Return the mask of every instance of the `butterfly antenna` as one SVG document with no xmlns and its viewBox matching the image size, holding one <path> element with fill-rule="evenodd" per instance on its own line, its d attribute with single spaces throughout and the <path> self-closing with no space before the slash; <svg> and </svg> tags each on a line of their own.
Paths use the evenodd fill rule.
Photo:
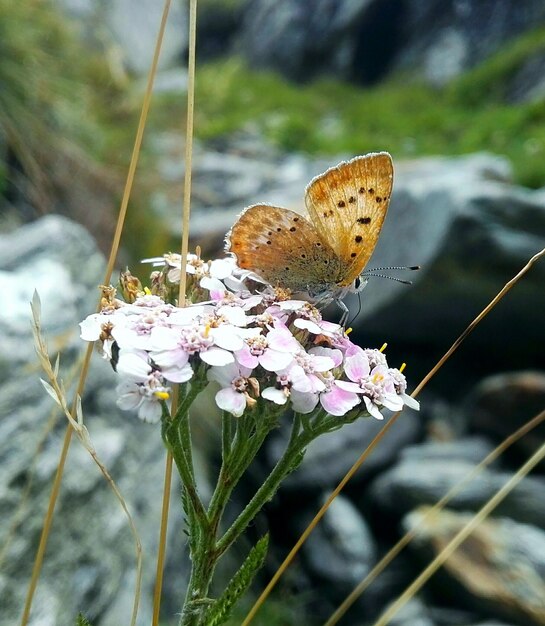
<svg viewBox="0 0 545 626">
<path fill-rule="evenodd" d="M 399 270 L 408 270 L 412 271 L 421 269 L 421 266 L 417 265 L 415 266 L 390 266 L 373 268 L 363 272 L 362 274 L 363 276 L 370 275 L 374 275 L 368 272 Z"/>
<path fill-rule="evenodd" d="M 413 284 L 412 281 L 408 280 L 400 279 L 400 278 L 387 275 L 378 273 L 366 273 L 365 276 L 368 277 L 378 277 L 387 279 L 404 284 L 409 285 Z"/>
</svg>

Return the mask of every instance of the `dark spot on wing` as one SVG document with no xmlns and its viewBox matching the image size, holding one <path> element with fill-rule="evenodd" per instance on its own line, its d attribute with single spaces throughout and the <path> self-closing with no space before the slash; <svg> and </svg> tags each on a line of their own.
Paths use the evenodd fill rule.
<svg viewBox="0 0 545 626">
<path fill-rule="evenodd" d="M 356 200 L 354 196 L 350 196 L 348 200 L 348 202 L 352 204 L 352 202 L 353 204 Z"/>
<path fill-rule="evenodd" d="M 355 240 L 356 243 L 360 243 L 362 241 L 363 237 L 361 235 L 357 235 L 354 240 Z"/>
<path fill-rule="evenodd" d="M 340 200 L 337 204 L 338 207 L 341 208 L 345 207 L 346 205 L 345 201 L 344 200 Z"/>
<path fill-rule="evenodd" d="M 369 224 L 371 221 L 371 217 L 367 217 L 369 216 L 365 217 L 361 217 L 357 219 L 357 222 L 360 224 Z"/>
</svg>

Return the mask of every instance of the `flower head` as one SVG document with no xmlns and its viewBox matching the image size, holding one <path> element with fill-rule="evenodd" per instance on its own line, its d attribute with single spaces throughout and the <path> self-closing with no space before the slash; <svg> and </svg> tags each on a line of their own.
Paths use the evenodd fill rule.
<svg viewBox="0 0 545 626">
<path fill-rule="evenodd" d="M 120 378 L 118 403 L 122 408 L 137 410 L 142 419 L 155 422 L 161 417 L 162 403 L 168 396 L 168 383 L 191 383 L 197 374 L 221 385 L 215 396 L 217 405 L 238 417 L 260 399 L 278 406 L 289 406 L 299 413 L 310 413 L 318 407 L 332 415 L 341 417 L 356 408 L 380 420 L 382 407 L 397 411 L 405 405 L 418 410 L 418 403 L 406 394 L 406 380 L 400 370 L 389 368 L 384 354 L 378 350 L 361 348 L 353 344 L 341 326 L 322 319 L 320 311 L 306 301 L 289 299 L 289 295 L 282 290 L 259 284 L 251 274 L 237 268 L 232 258 L 206 262 L 197 255 L 189 255 L 184 267 L 189 279 L 194 281 L 192 296 L 195 301 L 185 308 L 179 308 L 163 299 L 169 289 L 143 290 L 127 303 L 105 298 L 103 311 L 90 316 L 81 323 L 81 337 L 88 341 L 101 341 L 105 355 L 111 357 L 114 344 L 120 353 L 117 369 Z M 180 255 L 170 254 L 150 260 L 156 268 L 153 273 L 155 286 L 179 281 L 182 268 Z M 246 286 L 248 282 L 259 288 L 253 292 Z"/>
</svg>

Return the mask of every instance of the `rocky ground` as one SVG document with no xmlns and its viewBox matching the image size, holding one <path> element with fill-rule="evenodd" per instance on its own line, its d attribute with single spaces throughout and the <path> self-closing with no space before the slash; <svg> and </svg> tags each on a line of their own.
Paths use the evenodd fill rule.
<svg viewBox="0 0 545 626">
<path fill-rule="evenodd" d="M 321 623 L 405 529 L 412 528 L 424 511 L 477 464 L 498 442 L 545 406 L 545 372 L 542 368 L 543 323 L 540 295 L 545 271 L 539 264 L 476 331 L 421 397 L 421 413 L 406 412 L 367 461 L 306 544 L 288 580 L 292 600 L 307 607 L 308 624 Z M 389 362 L 406 361 L 412 387 L 487 302 L 545 243 L 545 194 L 511 185 L 509 164 L 497 156 L 478 154 L 455 159 L 431 158 L 396 164 L 395 192 L 373 265 L 422 264 L 409 287 L 376 278 L 363 292 L 362 312 L 353 324 L 361 345 L 373 347 L 389 341 Z M 71 221 L 52 215 L 0 236 L 0 279 L 4 308 L 0 319 L 2 384 L 0 388 L 0 509 L 2 513 L 2 624 L 18 621 L 65 425 L 53 416 L 50 398 L 42 390 L 30 335 L 28 304 L 36 287 L 42 299 L 44 327 L 52 355 L 61 350 L 61 368 L 67 388 L 72 386 L 81 347 L 76 324 L 94 308 L 105 261 L 87 231 Z M 500 626 L 545 624 L 545 480 L 539 472 L 525 479 L 422 592 L 390 623 L 405 626 Z M 97 626 L 116 626 L 127 621 L 134 581 L 133 546 L 119 506 L 78 443 L 73 442 L 31 623 L 45 626 L 70 623 L 79 609 L 84 609 Z M 221 238 L 242 206 L 261 200 L 301 210 L 305 183 L 334 162 L 276 153 L 254 137 L 243 136 L 226 145 L 198 147 L 195 160 L 192 238 L 210 250 L 221 248 Z M 115 408 L 113 371 L 97 357 L 93 363 L 85 395 L 84 412 L 95 446 L 127 497 L 144 545 L 146 574 L 140 623 L 149 624 L 164 456 L 158 431 Z M 382 425 L 365 419 L 312 444 L 302 465 L 255 524 L 254 533 L 270 528 L 274 542 L 266 573 L 270 574 L 324 499 Z M 529 436 L 470 483 L 359 600 L 345 623 L 364 626 L 397 596 L 434 554 L 543 441 L 543 429 Z M 165 623 L 173 623 L 184 582 L 182 521 L 174 488 L 164 607 Z M 196 422 L 202 490 L 206 493 L 217 461 L 216 418 L 209 398 L 203 397 Z M 164 185 L 154 208 L 171 224 L 178 206 L 168 194 L 182 179 L 171 137 L 161 137 Z M 250 496 L 265 469 L 275 460 L 283 435 L 282 427 L 265 449 L 238 497 Z"/>
</svg>

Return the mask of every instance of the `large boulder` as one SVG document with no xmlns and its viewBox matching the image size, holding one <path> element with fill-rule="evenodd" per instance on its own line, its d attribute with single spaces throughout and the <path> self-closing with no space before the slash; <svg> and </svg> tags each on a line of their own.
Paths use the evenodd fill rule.
<svg viewBox="0 0 545 626">
<path fill-rule="evenodd" d="M 313 0 L 306 2 L 295 0 L 253 0 L 247 3 L 242 30 L 242 51 L 254 66 L 273 68 L 298 81 L 310 80 L 318 75 L 329 74 L 364 83 L 375 82 L 394 70 L 403 69 L 424 77 L 433 84 L 442 84 L 496 52 L 505 42 L 545 21 L 545 6 L 537 0 L 520 3 L 515 0 L 487 1 L 470 0 L 465 2 L 433 0 L 415 2 L 392 0 Z M 536 85 L 519 83 L 531 91 Z M 534 70 L 532 76 L 540 75 Z"/>
<path fill-rule="evenodd" d="M 545 623 L 545 532 L 530 525 L 517 523 L 509 519 L 486 519 L 447 560 L 439 576 L 434 578 L 437 592 L 444 598 L 455 599 L 457 606 L 475 609 L 492 617 L 515 621 L 521 624 L 540 626 Z M 437 555 L 471 519 L 471 515 L 444 510 L 423 521 L 423 516 L 430 510 L 423 507 L 407 516 L 404 523 L 406 530 L 413 530 L 418 526 L 416 538 L 412 546 L 424 562 Z"/>
</svg>

